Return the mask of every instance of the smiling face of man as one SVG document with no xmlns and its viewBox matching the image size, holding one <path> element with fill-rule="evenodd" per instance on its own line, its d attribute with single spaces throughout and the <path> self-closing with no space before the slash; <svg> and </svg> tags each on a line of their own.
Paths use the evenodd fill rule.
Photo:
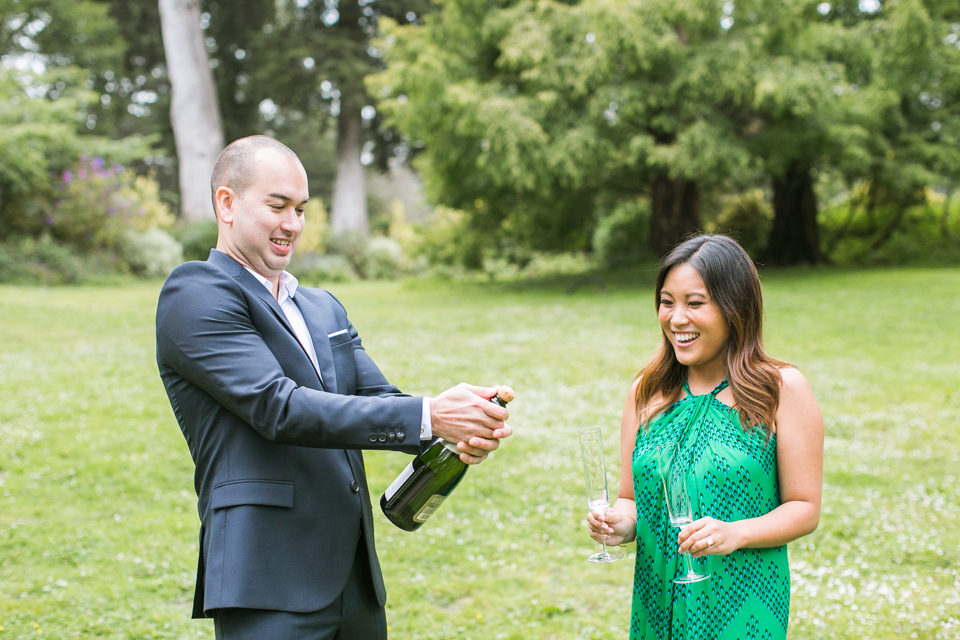
<svg viewBox="0 0 960 640">
<path fill-rule="evenodd" d="M 219 186 L 213 195 L 217 211 L 219 232 L 217 249 L 276 283 L 280 275 L 288 266 L 302 232 L 304 223 L 304 208 L 308 199 L 308 185 L 306 173 L 294 155 L 269 148 L 261 148 L 254 153 L 250 183 L 239 193 L 229 186 Z"/>
</svg>

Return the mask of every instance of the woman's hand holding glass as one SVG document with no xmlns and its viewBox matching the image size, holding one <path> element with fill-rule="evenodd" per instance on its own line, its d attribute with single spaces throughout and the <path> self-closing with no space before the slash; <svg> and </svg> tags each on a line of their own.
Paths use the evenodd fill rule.
<svg viewBox="0 0 960 640">
<path fill-rule="evenodd" d="M 608 545 L 615 546 L 632 542 L 636 537 L 636 520 L 614 508 L 608 508 L 601 512 L 588 512 L 587 519 L 590 535 L 596 542 L 604 542 Z"/>
<path fill-rule="evenodd" d="M 710 555 L 728 555 L 743 546 L 741 532 L 744 521 L 732 522 L 725 522 L 709 517 L 704 517 L 697 520 L 680 530 L 678 537 L 679 553 L 689 553 L 695 558 Z"/>
</svg>

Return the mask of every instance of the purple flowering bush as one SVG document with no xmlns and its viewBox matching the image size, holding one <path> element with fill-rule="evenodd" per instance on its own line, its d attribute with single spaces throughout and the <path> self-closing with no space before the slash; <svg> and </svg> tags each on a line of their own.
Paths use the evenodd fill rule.
<svg viewBox="0 0 960 640">
<path fill-rule="evenodd" d="M 81 156 L 76 165 L 62 172 L 57 187 L 57 197 L 44 220 L 51 237 L 82 252 L 101 251 L 117 254 L 121 251 L 125 232 L 130 230 L 142 233 L 155 228 L 166 230 L 174 225 L 176 219 L 159 197 L 159 186 L 149 177 L 136 175 L 133 171 L 118 164 L 107 166 L 102 159 Z"/>
<path fill-rule="evenodd" d="M 9 232 L 0 244 L 0 282 L 38 282 L 50 284 L 73 283 L 113 273 L 130 273 L 146 277 L 162 277 L 183 261 L 182 247 L 168 232 L 176 223 L 175 217 L 160 197 L 158 184 L 151 176 L 141 176 L 119 164 L 108 164 L 101 158 L 81 155 L 76 162 L 50 176 L 50 186 L 45 189 L 36 189 L 30 199 L 20 199 L 31 206 L 6 207 L 0 220 L 15 223 L 6 227 Z"/>
</svg>

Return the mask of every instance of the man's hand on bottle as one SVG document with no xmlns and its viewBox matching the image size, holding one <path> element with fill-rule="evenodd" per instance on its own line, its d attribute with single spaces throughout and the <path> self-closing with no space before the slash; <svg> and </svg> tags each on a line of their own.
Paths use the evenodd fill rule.
<svg viewBox="0 0 960 640">
<path fill-rule="evenodd" d="M 477 464 L 483 461 L 490 453 L 498 448 L 500 439 L 508 437 L 512 434 L 512 428 L 504 422 L 509 417 L 506 409 L 490 401 L 497 393 L 499 387 L 478 387 L 464 382 L 430 399 L 430 411 L 433 435 L 455 444 L 461 452 L 460 459 L 467 464 Z"/>
</svg>

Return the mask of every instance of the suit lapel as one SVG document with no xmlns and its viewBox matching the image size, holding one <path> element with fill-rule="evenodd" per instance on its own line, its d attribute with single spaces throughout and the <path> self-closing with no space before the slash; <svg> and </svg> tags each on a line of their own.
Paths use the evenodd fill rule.
<svg viewBox="0 0 960 640">
<path fill-rule="evenodd" d="M 333 393 L 337 392 L 336 373 L 332 349 L 328 335 L 338 330 L 335 318 L 326 305 L 318 303 L 310 291 L 304 288 L 298 288 L 296 294 L 293 299 L 299 308 L 310 333 L 313 342 L 321 372 L 323 385 L 326 390 Z"/>
<path fill-rule="evenodd" d="M 337 331 L 339 327 L 329 306 L 319 303 L 308 289 L 298 287 L 296 294 L 293 299 L 299 308 L 310 333 L 315 349 L 321 373 L 323 388 L 329 392 L 337 393 L 336 373 L 331 345 L 328 335 Z M 234 278 L 243 286 L 268 305 L 278 320 L 296 340 L 296 335 L 286 316 L 273 296 L 260 282 L 241 265 L 225 254 L 216 250 L 211 250 L 208 260 Z"/>
<path fill-rule="evenodd" d="M 208 262 L 213 263 L 235 279 L 243 286 L 270 307 L 279 322 L 296 338 L 296 334 L 272 293 L 244 267 L 232 258 L 216 250 L 211 250 Z"/>
<path fill-rule="evenodd" d="M 273 312 L 276 318 L 299 344 L 299 339 L 296 334 L 279 304 L 270 291 L 245 268 L 227 255 L 212 249 L 208 261 L 215 264 L 239 282 L 242 286 L 264 302 Z M 336 392 L 336 379 L 333 361 L 332 350 L 323 328 L 317 328 L 316 322 L 312 322 L 310 317 L 314 312 L 309 315 L 299 303 L 302 297 L 299 288 L 297 294 L 293 299 L 300 309 L 311 335 L 317 354 L 322 376 L 321 383 L 324 389 L 331 392 Z M 309 357 L 304 349 L 304 356 L 309 362 Z"/>
</svg>

